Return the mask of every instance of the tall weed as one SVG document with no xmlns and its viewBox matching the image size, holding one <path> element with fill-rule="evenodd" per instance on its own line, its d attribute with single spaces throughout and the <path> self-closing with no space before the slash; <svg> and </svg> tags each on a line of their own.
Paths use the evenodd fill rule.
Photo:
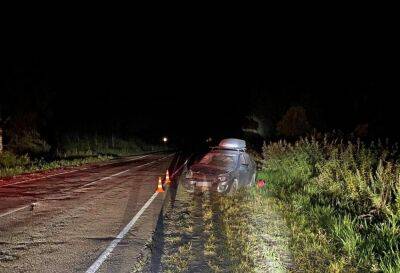
<svg viewBox="0 0 400 273">
<path fill-rule="evenodd" d="M 267 179 L 267 191 L 279 199 L 282 209 L 293 232 L 292 249 L 299 258 L 299 267 L 307 272 L 398 272 L 399 266 L 400 230 L 400 169 L 397 145 L 391 147 L 378 141 L 366 145 L 360 141 L 350 142 L 326 136 L 322 139 L 306 138 L 293 143 L 282 141 L 264 144 L 261 177 Z M 320 259 L 324 255 L 324 261 L 317 264 L 305 261 L 309 259 Z"/>
</svg>

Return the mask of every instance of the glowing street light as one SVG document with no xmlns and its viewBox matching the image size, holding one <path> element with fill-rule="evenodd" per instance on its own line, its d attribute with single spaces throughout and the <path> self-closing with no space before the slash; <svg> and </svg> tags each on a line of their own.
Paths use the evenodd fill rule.
<svg viewBox="0 0 400 273">
<path fill-rule="evenodd" d="M 167 137 L 163 137 L 162 140 L 165 144 L 166 143 L 168 142 L 168 138 Z"/>
</svg>

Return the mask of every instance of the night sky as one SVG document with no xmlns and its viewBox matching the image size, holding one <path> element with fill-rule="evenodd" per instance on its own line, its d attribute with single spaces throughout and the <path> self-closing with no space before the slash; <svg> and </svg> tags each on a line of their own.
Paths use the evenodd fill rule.
<svg viewBox="0 0 400 273">
<path fill-rule="evenodd" d="M 96 131 L 100 132 L 117 131 L 124 135 L 135 134 L 154 137 L 168 135 L 173 138 L 200 139 L 209 136 L 219 137 L 240 136 L 244 118 L 255 112 L 262 112 L 274 126 L 289 107 L 299 105 L 305 108 L 312 127 L 324 132 L 336 129 L 349 133 L 359 124 L 368 123 L 370 137 L 384 137 L 399 138 L 396 128 L 398 112 L 395 92 L 399 89 L 397 75 L 389 68 L 386 56 L 372 53 L 368 49 L 353 47 L 348 50 L 332 50 L 334 46 L 325 50 L 306 52 L 300 50 L 290 51 L 290 47 L 258 55 L 247 49 L 239 53 L 236 48 L 226 48 L 205 43 L 192 48 L 173 46 L 160 47 L 144 44 L 138 47 L 106 43 L 99 47 L 97 43 L 81 44 L 72 43 L 57 47 L 48 46 L 39 50 L 13 51 L 3 57 L 1 65 L 1 110 L 2 120 L 28 111 L 38 113 L 42 122 L 41 127 L 48 135 L 53 131 Z"/>
</svg>

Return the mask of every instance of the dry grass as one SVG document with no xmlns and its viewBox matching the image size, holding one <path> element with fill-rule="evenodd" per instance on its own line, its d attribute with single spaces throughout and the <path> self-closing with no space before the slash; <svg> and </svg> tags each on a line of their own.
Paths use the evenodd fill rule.
<svg viewBox="0 0 400 273">
<path fill-rule="evenodd" d="M 0 177 L 7 177 L 17 175 L 24 173 L 39 171 L 45 171 L 65 167 L 72 167 L 81 165 L 91 163 L 109 160 L 113 158 L 112 156 L 86 156 L 74 158 L 55 159 L 50 161 L 41 159 L 30 160 L 28 156 L 18 157 L 14 165 L 5 165 L 1 164 L 4 161 L 5 153 L 0 158 Z M 19 159 L 21 158 L 26 158 L 23 160 Z"/>
<path fill-rule="evenodd" d="M 230 254 L 235 257 L 232 267 L 232 272 L 286 272 L 286 268 L 291 266 L 291 260 L 288 248 L 288 234 L 285 223 L 276 211 L 272 200 L 264 197 L 254 188 L 250 190 L 244 190 L 232 197 L 222 197 L 220 201 L 223 208 L 223 227 L 227 237 L 227 248 Z"/>
<path fill-rule="evenodd" d="M 273 200 L 266 197 L 254 188 L 244 190 L 233 196 L 225 196 L 205 194 L 199 197 L 178 190 L 177 201 L 173 209 L 166 212 L 167 216 L 164 221 L 165 237 L 165 244 L 161 262 L 164 272 L 189 272 L 194 265 L 202 267 L 203 272 L 244 272 L 248 273 L 255 272 L 286 272 L 291 263 L 288 247 L 288 236 L 289 232 L 286 228 L 285 222 L 276 211 Z"/>
</svg>

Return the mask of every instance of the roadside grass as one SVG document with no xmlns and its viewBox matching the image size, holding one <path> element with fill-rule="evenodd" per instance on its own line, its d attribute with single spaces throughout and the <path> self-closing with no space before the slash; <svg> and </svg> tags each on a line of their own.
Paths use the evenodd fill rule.
<svg viewBox="0 0 400 273">
<path fill-rule="evenodd" d="M 190 261 L 191 260 L 187 258 L 191 255 L 192 247 L 192 245 L 190 241 L 186 243 L 179 246 L 177 252 L 173 253 L 171 253 L 168 257 L 168 261 L 172 266 L 167 266 L 164 272 L 168 273 L 183 272 L 187 270 L 188 270 Z"/>
<path fill-rule="evenodd" d="M 265 273 L 270 272 L 279 273 L 288 272 L 288 268 L 292 268 L 292 263 L 289 248 L 289 230 L 287 230 L 285 221 L 277 212 L 273 197 L 266 198 L 262 192 L 255 188 L 242 190 L 233 196 L 227 196 L 205 193 L 198 195 L 188 194 L 179 186 L 177 200 L 174 206 L 166 211 L 164 218 L 163 232 L 164 242 L 161 261 L 163 272 L 189 272 L 195 267 L 202 272 L 228 272 Z"/>
<path fill-rule="evenodd" d="M 0 153 L 0 177 L 7 177 L 29 172 L 49 170 L 56 168 L 82 165 L 83 164 L 106 160 L 121 156 L 126 156 L 149 151 L 158 151 L 165 150 L 167 147 L 160 145 L 155 145 L 147 143 L 137 137 L 133 137 L 126 139 L 116 136 L 102 136 L 95 134 L 92 135 L 66 134 L 57 141 L 57 145 L 50 153 L 50 147 L 43 149 L 39 153 L 35 143 L 38 141 L 27 137 L 24 142 L 15 144 L 9 146 L 9 150 L 5 150 Z"/>
<path fill-rule="evenodd" d="M 390 147 L 379 142 L 367 144 L 358 141 L 353 143 L 327 137 L 317 140 L 313 138 L 300 140 L 293 144 L 282 141 L 263 145 L 262 171 L 258 174 L 260 178 L 266 179 L 266 187 L 258 191 L 266 200 L 274 198 L 276 205 L 285 218 L 291 234 L 290 246 L 297 270 L 301 272 L 330 272 L 334 273 L 345 272 L 380 272 L 389 273 L 400 272 L 400 170 L 397 146 Z"/>
<path fill-rule="evenodd" d="M 9 155 L 9 152 L 3 152 L 0 156 L 0 178 L 13 176 L 25 173 L 40 171 L 45 171 L 58 168 L 67 167 L 72 167 L 79 166 L 85 164 L 103 161 L 108 160 L 114 158 L 111 156 L 104 155 L 92 156 L 63 158 L 59 159 L 49 160 L 41 159 L 41 158 L 32 160 L 27 156 L 18 157 L 14 155 Z M 4 157 L 16 157 L 16 160 L 11 164 L 2 164 L 5 162 L 10 162 Z"/>
<path fill-rule="evenodd" d="M 194 205 L 190 200 L 182 199 L 175 202 L 174 206 L 167 206 L 165 214 L 160 217 L 164 217 L 163 224 L 163 235 L 164 245 L 161 251 L 161 271 L 166 273 L 187 272 L 191 262 L 194 258 L 194 252 L 190 238 L 193 232 L 193 218 L 192 216 Z"/>
<path fill-rule="evenodd" d="M 165 147 L 161 145 L 150 144 L 145 142 L 138 137 L 124 138 L 112 135 L 113 136 L 103 136 L 95 134 L 88 134 L 84 135 L 74 134 L 67 134 L 59 139 L 59 143 L 56 150 L 56 155 L 59 157 L 84 156 L 91 156 L 100 154 L 104 155 L 123 156 L 129 155 L 146 151 L 156 151 L 165 149 Z"/>
<path fill-rule="evenodd" d="M 211 272 L 218 273 L 222 272 L 226 272 L 227 265 L 231 260 L 229 256 L 224 256 L 226 252 L 224 243 L 226 239 L 221 228 L 221 211 L 219 210 L 219 206 L 215 202 L 214 196 L 210 195 L 206 195 L 202 198 L 203 224 L 204 227 L 203 232 L 205 238 L 204 247 L 204 258 L 207 265 Z"/>
<path fill-rule="evenodd" d="M 285 222 L 276 211 L 273 200 L 262 195 L 255 187 L 251 189 L 243 189 L 233 196 L 221 196 L 220 200 L 222 211 L 223 230 L 227 237 L 226 246 L 228 253 L 232 257 L 231 272 L 272 272 L 276 273 L 285 272 L 292 266 L 288 246 L 288 233 Z"/>
</svg>

